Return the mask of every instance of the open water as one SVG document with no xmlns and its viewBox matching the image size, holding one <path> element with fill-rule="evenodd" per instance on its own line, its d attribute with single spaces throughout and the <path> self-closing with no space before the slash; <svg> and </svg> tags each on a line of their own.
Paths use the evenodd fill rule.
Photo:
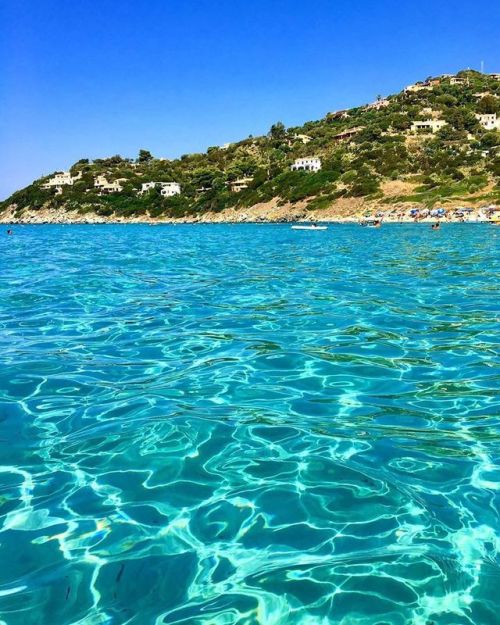
<svg viewBox="0 0 500 625">
<path fill-rule="evenodd" d="M 0 623 L 10 625 L 184 624 L 191 625 L 497 625 L 500 621 L 499 485 L 500 481 L 499 321 L 500 227 L 446 224 L 436 233 L 426 225 L 388 225 L 378 230 L 335 224 L 325 232 L 292 231 L 287 225 L 71 226 L 15 226 L 13 236 L 0 235 Z"/>
</svg>

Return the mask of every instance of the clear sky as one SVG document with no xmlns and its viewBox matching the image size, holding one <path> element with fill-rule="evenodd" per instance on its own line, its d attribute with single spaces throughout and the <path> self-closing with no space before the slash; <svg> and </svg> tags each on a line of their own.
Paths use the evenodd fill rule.
<svg viewBox="0 0 500 625">
<path fill-rule="evenodd" d="M 118 153 L 133 158 L 140 148 L 150 149 L 155 156 L 171 158 L 267 131 L 278 119 L 290 126 L 323 116 L 326 112 L 371 101 L 377 96 L 399 91 L 404 85 L 431 75 L 470 67 L 478 69 L 484 59 L 486 72 L 500 71 L 500 1 L 453 0 L 143 0 L 0 0 L 0 199 L 43 174 L 66 168 L 81 157 L 103 157 Z"/>
</svg>

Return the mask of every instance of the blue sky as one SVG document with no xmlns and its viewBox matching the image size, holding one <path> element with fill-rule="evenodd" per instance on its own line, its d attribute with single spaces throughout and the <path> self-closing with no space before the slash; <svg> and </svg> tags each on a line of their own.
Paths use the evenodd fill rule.
<svg viewBox="0 0 500 625">
<path fill-rule="evenodd" d="M 290 126 L 323 116 L 326 112 L 371 101 L 377 95 L 399 91 L 404 85 L 427 76 L 469 67 L 479 69 L 483 59 L 486 72 L 500 71 L 500 2 L 487 0 L 481 3 L 453 0 L 408 2 L 388 0 L 319 0 L 298 2 L 294 0 L 0 0 L 0 199 L 43 174 L 66 168 L 81 157 L 102 157 L 118 153 L 133 158 L 141 147 L 151 150 L 154 155 L 170 158 L 266 131 L 278 119 Z"/>
</svg>

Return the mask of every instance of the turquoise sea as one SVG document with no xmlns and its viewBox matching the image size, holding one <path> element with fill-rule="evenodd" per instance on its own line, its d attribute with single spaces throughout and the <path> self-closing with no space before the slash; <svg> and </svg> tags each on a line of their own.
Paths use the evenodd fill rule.
<svg viewBox="0 0 500 625">
<path fill-rule="evenodd" d="M 183 625 L 498 625 L 500 618 L 500 478 L 499 321 L 500 229 L 489 225 L 444 225 L 439 233 L 415 224 L 366 229 L 355 225 L 332 225 L 327 232 L 292 231 L 288 225 L 193 225 L 15 226 L 13 237 L 0 234 L 0 624 L 12 625 L 179 624 Z"/>
</svg>

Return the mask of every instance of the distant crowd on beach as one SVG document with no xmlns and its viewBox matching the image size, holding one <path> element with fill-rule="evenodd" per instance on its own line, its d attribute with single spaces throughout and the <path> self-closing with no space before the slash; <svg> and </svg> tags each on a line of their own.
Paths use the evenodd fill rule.
<svg viewBox="0 0 500 625">
<path fill-rule="evenodd" d="M 379 220 L 389 222 L 426 222 L 431 223 L 435 221 L 452 223 L 481 222 L 493 222 L 500 221 L 500 207 L 494 206 L 487 206 L 479 208 L 463 207 L 451 208 L 436 208 L 432 209 L 422 208 L 414 208 L 407 210 L 403 210 L 396 208 L 383 211 L 377 211 L 375 214 L 363 216 L 365 220 Z"/>
</svg>

